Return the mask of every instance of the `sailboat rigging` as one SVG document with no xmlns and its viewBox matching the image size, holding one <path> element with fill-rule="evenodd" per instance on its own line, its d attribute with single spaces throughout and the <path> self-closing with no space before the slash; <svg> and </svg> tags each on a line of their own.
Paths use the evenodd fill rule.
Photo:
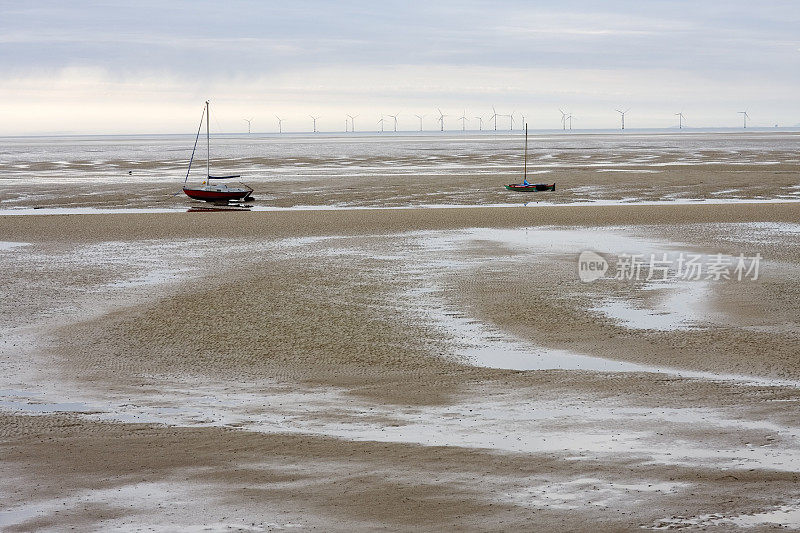
<svg viewBox="0 0 800 533">
<path fill-rule="evenodd" d="M 528 182 L 527 177 L 527 151 L 528 139 L 527 122 L 525 128 L 524 162 L 523 179 L 522 183 L 505 185 L 506 190 L 530 192 L 545 191 L 555 191 L 555 183 L 552 184 L 538 183 L 533 184 Z"/>
<path fill-rule="evenodd" d="M 232 200 L 246 201 L 250 199 L 253 189 L 246 185 L 229 187 L 225 184 L 212 184 L 211 180 L 221 180 L 241 177 L 237 175 L 213 176 L 210 173 L 210 112 L 209 101 L 206 101 L 196 137 L 183 188 L 183 192 L 191 198 L 211 202 L 221 202 L 226 203 Z M 200 187 L 187 187 L 187 183 L 204 118 L 206 123 L 207 150 L 206 167 L 206 179 Z"/>
</svg>

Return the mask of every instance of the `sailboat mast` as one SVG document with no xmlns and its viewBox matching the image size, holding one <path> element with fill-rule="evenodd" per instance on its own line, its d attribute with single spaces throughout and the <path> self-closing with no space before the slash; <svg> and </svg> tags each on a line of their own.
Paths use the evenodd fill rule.
<svg viewBox="0 0 800 533">
<path fill-rule="evenodd" d="M 210 120 L 209 101 L 206 101 L 207 137 L 207 182 L 210 181 Z"/>
<path fill-rule="evenodd" d="M 527 177 L 527 149 L 528 139 L 527 122 L 525 125 L 525 138 L 524 159 L 524 179 L 528 178 Z"/>
</svg>

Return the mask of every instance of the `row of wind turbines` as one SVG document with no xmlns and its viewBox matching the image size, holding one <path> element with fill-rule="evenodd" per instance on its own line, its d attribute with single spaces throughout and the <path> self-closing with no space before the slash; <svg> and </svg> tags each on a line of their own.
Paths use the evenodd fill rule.
<svg viewBox="0 0 800 533">
<path fill-rule="evenodd" d="M 390 122 L 393 132 L 397 132 L 399 112 L 395 114 L 381 114 L 376 124 L 378 132 L 382 133 L 386 131 L 386 123 Z M 509 122 L 509 132 L 514 130 L 515 111 L 509 114 L 499 114 L 493 105 L 491 115 L 487 116 L 489 125 L 493 124 L 494 131 L 498 130 L 498 118 L 507 118 Z M 562 130 L 572 130 L 572 121 L 576 116 L 559 108 L 561 115 Z M 345 114 L 345 132 L 355 132 L 355 121 L 360 115 Z M 444 113 L 437 107 L 438 115 L 437 121 L 440 131 L 445 132 L 445 118 L 453 116 Z M 621 130 L 625 130 L 625 116 L 631 109 L 614 109 L 621 117 Z M 466 132 L 466 124 L 469 119 L 466 115 L 466 109 L 463 114 L 455 119 L 461 122 L 461 130 Z M 413 114 L 419 121 L 419 131 L 424 131 L 424 119 L 428 114 Z M 308 115 L 312 122 L 312 131 L 318 134 L 317 121 L 321 116 Z M 682 130 L 686 117 L 682 112 L 674 113 L 678 118 L 678 127 Z M 285 118 L 275 115 L 278 127 L 278 133 L 283 133 L 283 122 Z M 747 121 L 750 117 L 746 111 L 736 112 L 743 116 L 743 127 L 747 129 Z M 479 131 L 483 131 L 484 116 L 475 116 L 471 118 L 478 120 Z M 247 124 L 248 133 L 251 133 L 253 118 L 243 119 Z M 521 124 L 526 124 L 526 116 L 520 112 Z"/>
</svg>

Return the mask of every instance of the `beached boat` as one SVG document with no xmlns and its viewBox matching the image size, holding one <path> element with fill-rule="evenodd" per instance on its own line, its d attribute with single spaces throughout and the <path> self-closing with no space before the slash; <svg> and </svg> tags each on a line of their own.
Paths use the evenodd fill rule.
<svg viewBox="0 0 800 533">
<path fill-rule="evenodd" d="M 211 202 L 227 202 L 233 200 L 245 201 L 250 199 L 253 189 L 245 185 L 230 187 L 224 184 L 212 184 L 207 183 L 200 187 L 191 188 L 187 187 L 183 188 L 184 193 L 191 198 Z M 213 177 L 209 176 L 209 179 L 225 179 L 218 177 Z"/>
<path fill-rule="evenodd" d="M 203 113 L 190 160 L 183 188 L 183 192 L 191 198 L 208 202 L 225 203 L 232 201 L 248 201 L 254 189 L 241 183 L 237 186 L 229 186 L 225 184 L 212 184 L 210 180 L 223 180 L 241 177 L 238 175 L 214 176 L 210 175 L 210 122 L 209 103 L 207 100 Z M 207 165 L 206 178 L 199 187 L 187 187 L 186 183 L 188 179 L 202 126 L 205 117 L 207 136 Z"/>
<path fill-rule="evenodd" d="M 540 183 L 529 183 L 527 179 L 527 143 L 528 139 L 527 124 L 525 124 L 525 134 L 524 157 L 524 170 L 522 183 L 505 185 L 505 189 L 513 191 L 530 192 L 549 191 L 555 191 L 555 183 L 550 184 Z"/>
<path fill-rule="evenodd" d="M 525 179 L 522 184 L 509 184 L 504 187 L 508 190 L 528 192 L 547 191 L 555 191 L 555 183 L 551 184 L 538 183 L 532 184 L 527 182 Z"/>
</svg>

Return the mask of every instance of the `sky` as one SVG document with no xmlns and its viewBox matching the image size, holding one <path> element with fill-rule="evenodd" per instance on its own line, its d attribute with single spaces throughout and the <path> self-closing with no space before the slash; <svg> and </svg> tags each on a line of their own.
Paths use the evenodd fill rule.
<svg viewBox="0 0 800 533">
<path fill-rule="evenodd" d="M 682 112 L 689 127 L 735 127 L 743 124 L 739 111 L 748 111 L 751 126 L 800 125 L 800 0 L 777 0 L 517 1 L 249 1 L 27 1 L 0 1 L 0 135 L 147 133 L 194 133 L 206 98 L 212 102 L 212 131 L 247 132 L 245 118 L 252 119 L 253 132 L 277 131 L 276 115 L 283 117 L 283 131 L 310 131 L 314 114 L 320 131 L 344 131 L 347 113 L 354 116 L 357 131 L 376 131 L 380 115 L 398 114 L 398 130 L 419 130 L 419 115 L 424 115 L 424 129 L 436 131 L 439 107 L 445 115 L 445 129 L 461 129 L 460 116 L 467 117 L 466 129 L 479 129 L 478 115 L 487 129 L 493 105 L 499 115 L 514 114 L 517 129 L 524 115 L 531 129 L 561 128 L 561 109 L 573 114 L 573 128 L 618 128 L 621 119 L 615 109 L 628 110 L 626 128 L 677 127 L 676 113 Z M 509 129 L 509 118 L 500 116 L 497 129 Z M 385 128 L 393 129 L 393 119 L 386 119 Z"/>
</svg>

